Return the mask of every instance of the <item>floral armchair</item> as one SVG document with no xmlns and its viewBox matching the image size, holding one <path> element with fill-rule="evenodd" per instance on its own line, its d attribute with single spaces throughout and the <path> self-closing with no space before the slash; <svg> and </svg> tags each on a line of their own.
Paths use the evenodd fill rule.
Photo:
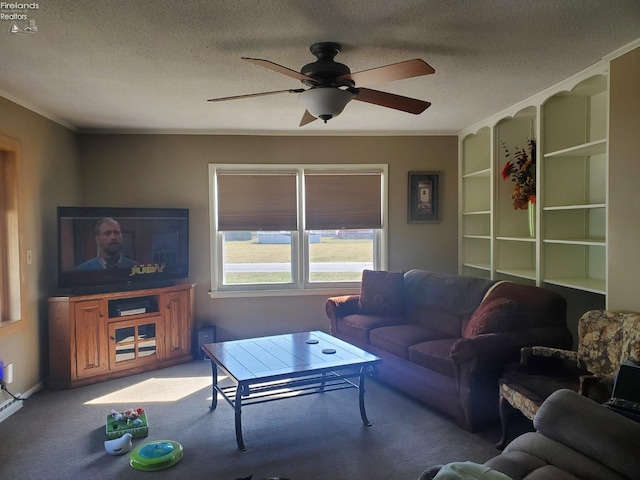
<svg viewBox="0 0 640 480">
<path fill-rule="evenodd" d="M 499 384 L 500 404 L 500 414 L 502 422 L 502 438 L 496 447 L 503 448 L 508 439 L 508 421 L 513 410 L 519 410 L 523 415 L 532 420 L 545 399 L 555 391 L 561 389 L 570 389 L 601 403 L 610 398 L 615 377 L 621 363 L 626 362 L 640 364 L 640 314 L 615 312 L 604 310 L 592 310 L 585 313 L 580 319 L 578 325 L 578 346 L 576 351 L 537 346 L 521 348 L 521 363 L 507 366 Z"/>
</svg>

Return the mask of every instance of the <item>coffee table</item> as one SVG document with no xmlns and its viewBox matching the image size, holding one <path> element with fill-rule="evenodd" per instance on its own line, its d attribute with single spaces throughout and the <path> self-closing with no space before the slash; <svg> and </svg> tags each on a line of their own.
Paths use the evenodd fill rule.
<svg viewBox="0 0 640 480">
<path fill-rule="evenodd" d="M 366 376 L 375 373 L 375 365 L 382 360 L 376 356 L 321 331 L 279 335 L 207 344 L 202 346 L 203 353 L 211 359 L 213 396 L 210 411 L 216 410 L 218 392 L 235 410 L 235 425 L 237 446 L 240 451 L 245 451 L 241 423 L 242 406 L 257 404 L 287 398 L 349 388 L 357 388 L 359 392 L 359 405 L 362 422 L 367 426 L 371 425 L 366 415 L 364 400 L 364 382 Z M 228 380 L 224 386 L 218 384 L 218 368 L 227 374 Z"/>
</svg>

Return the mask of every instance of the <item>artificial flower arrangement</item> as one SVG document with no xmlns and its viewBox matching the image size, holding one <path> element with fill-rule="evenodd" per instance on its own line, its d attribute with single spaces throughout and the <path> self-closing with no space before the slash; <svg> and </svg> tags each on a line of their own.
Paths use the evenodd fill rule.
<svg viewBox="0 0 640 480">
<path fill-rule="evenodd" d="M 536 181 L 535 176 L 536 142 L 534 138 L 527 141 L 527 147 L 520 149 L 516 147 L 516 152 L 512 155 L 505 143 L 502 144 L 507 161 L 502 170 L 502 176 L 503 180 L 511 179 L 511 181 L 515 183 L 512 195 L 514 209 L 528 209 L 529 202 L 535 203 L 536 199 Z"/>
<path fill-rule="evenodd" d="M 137 409 L 128 409 L 123 412 L 118 412 L 112 409 L 111 412 L 111 417 L 116 421 L 121 421 L 126 423 L 127 425 L 131 423 L 135 426 L 143 425 L 143 420 L 139 417 L 144 413 L 144 409 L 139 408 Z"/>
</svg>

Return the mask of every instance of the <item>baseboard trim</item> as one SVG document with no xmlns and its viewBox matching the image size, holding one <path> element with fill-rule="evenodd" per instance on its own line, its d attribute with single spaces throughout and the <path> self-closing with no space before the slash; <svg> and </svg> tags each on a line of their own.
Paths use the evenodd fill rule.
<svg viewBox="0 0 640 480">
<path fill-rule="evenodd" d="M 7 400 L 0 405 L 0 423 L 9 417 L 23 407 L 23 400 L 11 398 L 11 399 Z"/>
<path fill-rule="evenodd" d="M 5 400 L 0 403 L 0 423 L 22 408 L 25 400 L 29 398 L 33 394 L 38 391 L 42 389 L 43 384 L 40 382 L 23 394 L 19 393 L 15 394 L 15 398 L 10 398 Z M 6 394 L 2 393 L 1 395 L 3 396 Z"/>
</svg>

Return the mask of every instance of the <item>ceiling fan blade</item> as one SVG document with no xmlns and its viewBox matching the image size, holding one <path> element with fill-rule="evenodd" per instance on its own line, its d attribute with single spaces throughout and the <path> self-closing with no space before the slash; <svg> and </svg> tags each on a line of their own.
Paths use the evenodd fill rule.
<svg viewBox="0 0 640 480">
<path fill-rule="evenodd" d="M 300 93 L 304 91 L 304 89 L 286 89 L 288 90 L 283 90 L 264 92 L 251 94 L 247 94 L 234 96 L 208 99 L 207 101 L 211 102 L 215 102 L 231 100 L 247 98 L 261 96 L 271 95 L 283 93 Z"/>
<path fill-rule="evenodd" d="M 305 110 L 299 126 L 301 127 L 314 121 L 318 119 L 315 117 L 306 110 Z"/>
<path fill-rule="evenodd" d="M 417 115 L 421 113 L 432 104 L 426 101 L 411 98 L 385 92 L 363 88 L 357 89 L 358 93 L 354 96 L 354 100 L 357 100 L 410 113 Z"/>
<path fill-rule="evenodd" d="M 245 57 L 241 57 L 241 59 L 247 61 L 256 65 L 264 67 L 271 70 L 285 75 L 296 79 L 302 81 L 306 81 L 315 84 L 317 83 L 313 78 L 270 61 L 261 59 L 249 58 Z"/>
<path fill-rule="evenodd" d="M 436 73 L 435 70 L 428 64 L 420 59 L 414 59 L 385 66 L 348 74 L 338 78 L 338 80 L 344 79 L 353 81 L 358 86 L 364 86 L 382 83 Z"/>
</svg>

